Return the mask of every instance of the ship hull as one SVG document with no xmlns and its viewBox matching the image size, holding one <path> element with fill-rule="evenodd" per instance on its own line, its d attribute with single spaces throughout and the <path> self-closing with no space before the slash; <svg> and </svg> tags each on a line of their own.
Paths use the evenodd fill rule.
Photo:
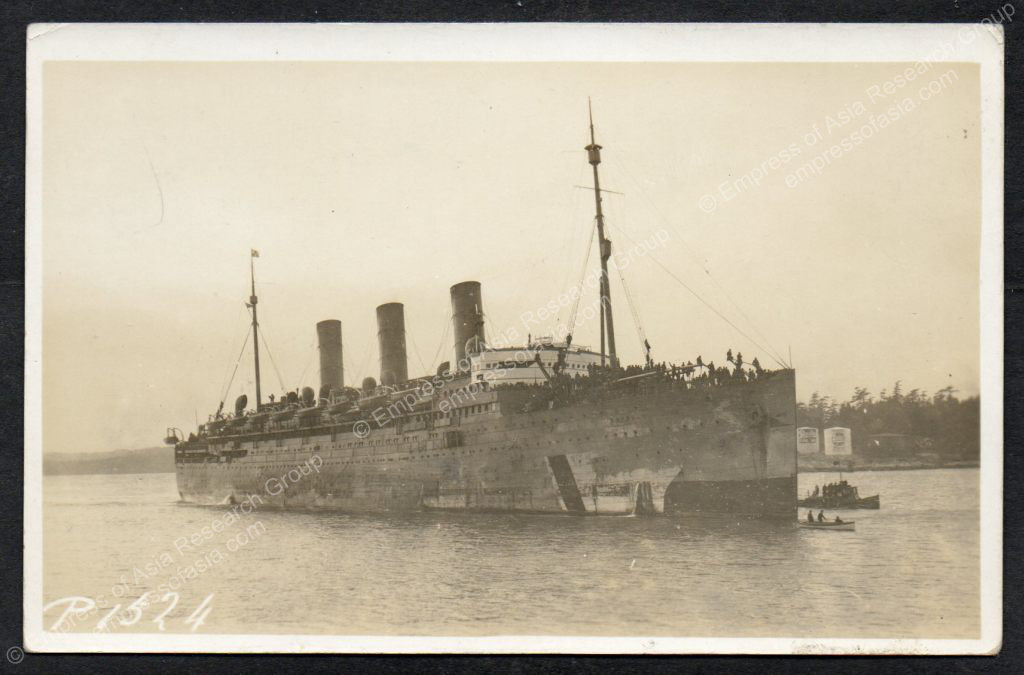
<svg viewBox="0 0 1024 675">
<path fill-rule="evenodd" d="M 176 455 L 178 491 L 183 501 L 201 504 L 253 503 L 260 507 L 359 512 L 422 510 L 501 511 L 595 515 L 674 513 L 722 513 L 793 518 L 797 512 L 794 372 L 781 371 L 750 381 L 743 380 L 712 387 L 690 387 L 640 394 L 632 392 L 522 413 L 522 391 L 483 391 L 454 415 L 389 421 L 363 438 L 336 428 L 229 437 L 183 447 Z"/>
</svg>

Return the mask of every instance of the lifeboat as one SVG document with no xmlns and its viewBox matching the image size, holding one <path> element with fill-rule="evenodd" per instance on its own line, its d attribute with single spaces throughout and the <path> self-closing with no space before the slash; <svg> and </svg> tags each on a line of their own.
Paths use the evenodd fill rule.
<svg viewBox="0 0 1024 675">
<path fill-rule="evenodd" d="M 840 521 L 842 522 L 828 521 L 822 522 L 798 521 L 799 528 L 838 531 L 855 531 L 855 521 Z"/>
</svg>

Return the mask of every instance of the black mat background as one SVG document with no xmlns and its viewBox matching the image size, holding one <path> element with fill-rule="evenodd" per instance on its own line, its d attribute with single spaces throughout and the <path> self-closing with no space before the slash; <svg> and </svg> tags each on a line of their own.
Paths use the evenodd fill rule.
<svg viewBox="0 0 1024 675">
<path fill-rule="evenodd" d="M 633 0 L 602 2 L 596 0 L 536 1 L 355 0 L 351 2 L 203 0 L 156 1 L 0 0 L 0 283 L 0 654 L 22 643 L 22 525 L 23 421 L 25 40 L 27 24 L 38 22 L 396 22 L 540 22 L 889 22 L 934 23 L 979 21 L 998 11 L 1001 1 L 791 0 L 736 2 Z M 1024 274 L 1020 254 L 1024 237 L 1021 226 L 1023 172 L 1021 164 L 1021 27 L 1024 22 L 1024 0 L 1016 0 L 1017 14 L 1006 28 L 1005 303 L 1005 437 L 1004 612 L 1003 651 L 996 657 L 895 658 L 745 657 L 609 657 L 469 656 L 461 657 L 85 655 L 27 654 L 22 662 L 13 665 L 0 655 L 0 671 L 18 673 L 198 672 L 417 672 L 496 671 L 507 672 L 568 671 L 592 673 L 679 671 L 747 673 L 768 672 L 1024 672 L 1021 650 L 1021 480 L 1021 377 L 1024 372 L 1021 345 Z"/>
</svg>

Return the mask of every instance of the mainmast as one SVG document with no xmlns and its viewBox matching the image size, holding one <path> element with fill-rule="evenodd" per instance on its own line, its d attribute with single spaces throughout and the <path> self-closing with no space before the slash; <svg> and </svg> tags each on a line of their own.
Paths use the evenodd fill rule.
<svg viewBox="0 0 1024 675">
<path fill-rule="evenodd" d="M 596 208 L 596 219 L 600 251 L 601 269 L 600 289 L 601 299 L 601 365 L 605 366 L 605 345 L 607 341 L 610 365 L 615 368 L 618 364 L 615 343 L 614 324 L 610 296 L 610 290 L 607 263 L 611 253 L 611 242 L 604 235 L 604 224 L 598 166 L 601 162 L 600 151 L 602 147 L 596 143 L 591 106 L 588 98 L 588 109 L 590 120 L 591 143 L 585 148 L 588 152 L 589 162 L 593 168 L 594 191 Z"/>
<path fill-rule="evenodd" d="M 259 412 L 261 408 L 261 391 L 260 376 L 258 327 L 257 310 L 257 303 L 258 301 L 255 290 L 254 275 L 254 258 L 259 257 L 259 253 L 256 249 L 251 249 L 250 265 L 251 279 L 251 293 L 248 305 L 252 311 L 252 325 L 254 353 L 255 386 L 256 392 L 256 411 Z"/>
</svg>

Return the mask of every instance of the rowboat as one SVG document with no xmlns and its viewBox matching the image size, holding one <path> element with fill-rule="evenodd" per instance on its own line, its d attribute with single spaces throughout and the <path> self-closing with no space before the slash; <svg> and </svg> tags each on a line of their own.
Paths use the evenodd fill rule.
<svg viewBox="0 0 1024 675">
<path fill-rule="evenodd" d="M 854 531 L 855 527 L 855 521 L 844 521 L 839 523 L 832 521 L 816 522 L 802 521 L 798 521 L 799 527 L 809 529 L 815 529 L 839 531 Z"/>
</svg>

